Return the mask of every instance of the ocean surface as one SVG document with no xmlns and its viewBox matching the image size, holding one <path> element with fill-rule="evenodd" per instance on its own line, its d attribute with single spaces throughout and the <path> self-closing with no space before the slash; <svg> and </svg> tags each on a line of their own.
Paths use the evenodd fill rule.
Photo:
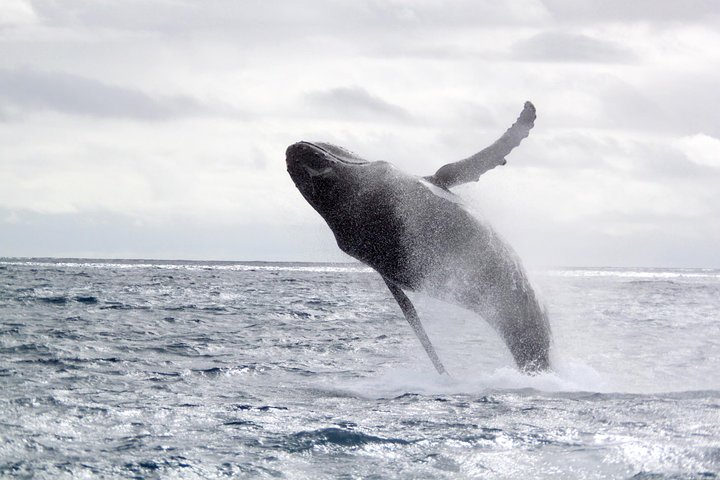
<svg viewBox="0 0 720 480">
<path fill-rule="evenodd" d="M 0 258 L 0 478 L 284 478 L 293 479 L 354 478 L 542 478 L 605 479 L 717 478 L 720 474 L 720 270 L 625 269 L 589 268 L 529 272 L 550 315 L 553 332 L 553 372 L 534 376 L 519 374 L 499 337 L 482 319 L 466 310 L 419 295 L 411 295 L 432 341 L 451 376 L 438 376 L 378 274 L 359 265 Z"/>
</svg>

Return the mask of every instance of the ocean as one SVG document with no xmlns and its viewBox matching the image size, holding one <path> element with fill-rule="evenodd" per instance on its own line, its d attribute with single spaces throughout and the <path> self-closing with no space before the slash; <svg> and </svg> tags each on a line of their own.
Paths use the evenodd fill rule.
<svg viewBox="0 0 720 480">
<path fill-rule="evenodd" d="M 553 326 L 553 371 L 531 377 L 519 373 L 500 338 L 482 319 L 465 309 L 411 293 L 420 316 L 450 376 L 438 376 L 379 275 L 357 264 L 323 264 L 0 258 L 0 478 L 260 478 L 317 479 L 460 478 L 500 479 L 527 478 L 612 479 L 717 478 L 720 474 L 720 270 L 682 269 L 561 268 L 529 272 Z"/>
</svg>

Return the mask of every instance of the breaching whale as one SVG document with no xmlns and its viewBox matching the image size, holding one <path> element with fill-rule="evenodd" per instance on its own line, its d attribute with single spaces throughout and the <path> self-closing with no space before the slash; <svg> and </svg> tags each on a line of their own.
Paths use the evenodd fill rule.
<svg viewBox="0 0 720 480">
<path fill-rule="evenodd" d="M 340 147 L 325 143 L 298 142 L 289 146 L 286 152 L 287 170 L 302 195 L 329 225 L 341 250 L 376 270 L 383 278 L 439 373 L 445 370 L 424 330 L 414 307 L 404 291 L 423 291 L 433 297 L 460 305 L 475 312 L 485 319 L 503 338 L 517 365 L 523 372 L 532 373 L 549 369 L 550 328 L 546 313 L 540 305 L 517 256 L 491 227 L 468 212 L 449 189 L 457 185 L 478 180 L 483 173 L 506 162 L 505 157 L 529 134 L 536 117 L 534 105 L 527 101 L 518 119 L 495 143 L 468 158 L 442 166 L 432 176 L 418 177 L 402 172 L 386 161 L 368 161 Z"/>
</svg>

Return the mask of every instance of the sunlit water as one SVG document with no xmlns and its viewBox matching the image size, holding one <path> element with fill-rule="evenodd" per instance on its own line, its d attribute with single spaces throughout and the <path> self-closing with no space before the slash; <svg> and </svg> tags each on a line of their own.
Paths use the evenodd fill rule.
<svg viewBox="0 0 720 480">
<path fill-rule="evenodd" d="M 720 270 L 575 269 L 531 272 L 552 323 L 554 372 L 532 377 L 519 374 L 499 337 L 478 316 L 457 307 L 414 295 L 419 313 L 451 377 L 438 377 L 378 274 L 358 266 L 176 262 L 0 259 L 0 476 L 46 478 L 110 477 L 157 478 L 273 477 L 298 478 L 714 478 L 720 474 Z"/>
</svg>

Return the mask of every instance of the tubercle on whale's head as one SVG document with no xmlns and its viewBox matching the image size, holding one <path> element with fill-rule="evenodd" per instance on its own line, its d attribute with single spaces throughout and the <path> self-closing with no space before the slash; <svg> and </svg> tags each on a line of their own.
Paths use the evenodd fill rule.
<svg viewBox="0 0 720 480">
<path fill-rule="evenodd" d="M 343 149 L 329 144 L 302 141 L 290 145 L 286 151 L 286 157 L 287 171 L 298 189 L 305 198 L 321 215 L 325 216 L 335 209 L 336 204 L 343 201 L 347 195 L 355 190 L 354 183 L 357 182 L 358 174 L 355 170 L 375 162 L 366 161 Z"/>
</svg>

